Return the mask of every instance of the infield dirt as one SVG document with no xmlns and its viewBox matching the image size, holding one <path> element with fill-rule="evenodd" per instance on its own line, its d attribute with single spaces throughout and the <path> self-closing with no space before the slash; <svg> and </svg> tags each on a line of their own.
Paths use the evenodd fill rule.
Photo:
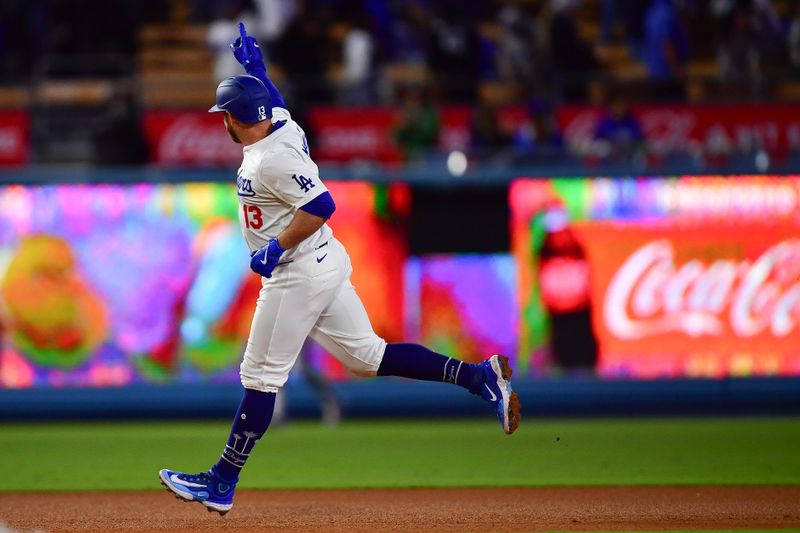
<svg viewBox="0 0 800 533">
<path fill-rule="evenodd" d="M 165 492 L 0 493 L 0 521 L 17 530 L 72 531 L 287 531 L 347 532 L 360 531 L 435 531 L 439 532 L 581 530 L 765 529 L 800 527 L 800 491 L 799 487 L 638 487 L 532 488 L 309 490 L 244 490 L 236 496 L 234 509 L 224 517 L 209 513 L 197 503 L 183 503 Z"/>
</svg>

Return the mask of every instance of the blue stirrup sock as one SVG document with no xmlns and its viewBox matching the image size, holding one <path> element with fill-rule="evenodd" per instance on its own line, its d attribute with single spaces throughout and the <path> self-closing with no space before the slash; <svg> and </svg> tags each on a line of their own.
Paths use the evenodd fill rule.
<svg viewBox="0 0 800 533">
<path fill-rule="evenodd" d="M 231 483 L 236 483 L 240 472 L 253 448 L 269 427 L 273 415 L 276 393 L 258 391 L 251 389 L 244 389 L 244 394 L 236 414 L 227 443 L 219 460 L 212 468 L 217 475 L 224 480 Z"/>
<path fill-rule="evenodd" d="M 432 351 L 420 345 L 411 343 L 388 343 L 382 361 L 377 371 L 378 376 L 397 376 L 420 380 L 453 383 L 474 392 L 478 390 L 485 380 L 485 373 L 475 364 L 467 363 Z"/>
</svg>

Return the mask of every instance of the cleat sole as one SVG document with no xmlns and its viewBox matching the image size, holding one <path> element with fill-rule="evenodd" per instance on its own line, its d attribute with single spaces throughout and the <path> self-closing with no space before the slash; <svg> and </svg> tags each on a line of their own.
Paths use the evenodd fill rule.
<svg viewBox="0 0 800 533">
<path fill-rule="evenodd" d="M 518 395 L 516 392 L 512 392 L 509 398 L 509 408 L 508 412 L 509 426 L 508 430 L 505 434 L 511 435 L 519 426 L 521 418 L 521 403 Z"/>
<path fill-rule="evenodd" d="M 512 391 L 509 396 L 508 403 L 508 429 L 504 428 L 504 432 L 508 435 L 512 434 L 516 431 L 520 424 L 521 416 L 521 402 L 517 393 Z M 502 378 L 508 382 L 508 390 L 511 390 L 510 382 L 513 372 L 508 357 L 497 354 L 497 361 Z"/>
<path fill-rule="evenodd" d="M 508 381 L 512 377 L 513 371 L 510 365 L 508 357 L 502 355 L 498 355 L 498 361 L 501 369 L 502 377 Z"/>
</svg>

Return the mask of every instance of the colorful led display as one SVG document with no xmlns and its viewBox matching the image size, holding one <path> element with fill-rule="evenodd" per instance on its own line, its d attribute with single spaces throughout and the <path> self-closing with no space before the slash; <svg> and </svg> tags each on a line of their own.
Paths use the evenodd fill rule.
<svg viewBox="0 0 800 533">
<path fill-rule="evenodd" d="M 651 179 L 584 179 L 518 180 L 510 190 L 514 255 L 517 259 L 522 316 L 519 359 L 534 371 L 553 369 L 580 372 L 595 369 L 601 376 L 643 378 L 668 377 L 709 377 L 800 374 L 800 178 L 792 177 L 739 176 L 735 177 L 683 177 Z"/>
<path fill-rule="evenodd" d="M 144 381 L 236 381 L 242 349 L 247 336 L 261 280 L 249 270 L 249 254 L 238 227 L 235 184 L 140 185 L 60 185 L 33 187 L 19 185 L 0 187 L 0 387 L 59 386 L 115 386 Z M 411 200 L 404 186 L 381 187 L 359 182 L 328 184 L 339 208 L 331 222 L 336 236 L 347 246 L 356 271 L 353 276 L 378 333 L 393 341 L 402 337 L 402 285 L 405 239 L 400 222 Z M 325 369 L 331 364 L 321 359 L 318 364 Z"/>
<path fill-rule="evenodd" d="M 513 358 L 516 354 L 519 322 L 515 293 L 516 269 L 512 256 L 505 254 L 494 255 L 432 256 L 411 258 L 406 264 L 405 275 L 406 299 L 406 338 L 419 342 L 441 353 L 471 362 L 477 362 L 492 354 L 505 354 Z"/>
</svg>

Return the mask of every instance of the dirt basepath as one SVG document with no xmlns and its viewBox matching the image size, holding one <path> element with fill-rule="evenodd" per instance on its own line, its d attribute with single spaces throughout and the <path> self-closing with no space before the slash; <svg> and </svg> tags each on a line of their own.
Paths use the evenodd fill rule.
<svg viewBox="0 0 800 533">
<path fill-rule="evenodd" d="M 0 522 L 16 530 L 73 531 L 301 531 L 334 532 L 372 531 L 503 532 L 558 530 L 621 530 L 769 528 L 800 527 L 800 491 L 799 487 L 596 488 L 545 488 L 461 489 L 242 491 L 237 495 L 234 509 L 224 517 L 209 513 L 196 503 L 184 504 L 165 492 L 141 492 L 0 494 Z"/>
</svg>

